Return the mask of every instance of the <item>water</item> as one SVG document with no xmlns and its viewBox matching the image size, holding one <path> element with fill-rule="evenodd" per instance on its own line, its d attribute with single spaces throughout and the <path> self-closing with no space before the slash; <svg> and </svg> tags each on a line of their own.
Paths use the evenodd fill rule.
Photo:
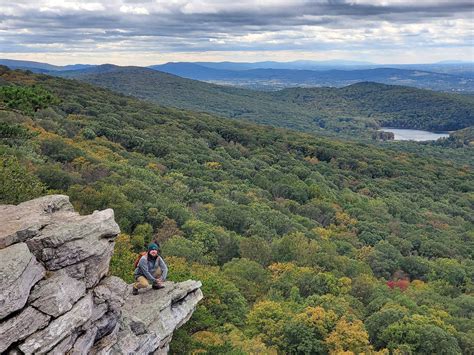
<svg viewBox="0 0 474 355">
<path fill-rule="evenodd" d="M 418 141 L 427 141 L 436 140 L 445 137 L 449 137 L 449 133 L 436 133 L 427 131 L 407 129 L 399 129 L 384 127 L 379 130 L 394 133 L 394 140 L 399 141 L 407 140 Z"/>
</svg>

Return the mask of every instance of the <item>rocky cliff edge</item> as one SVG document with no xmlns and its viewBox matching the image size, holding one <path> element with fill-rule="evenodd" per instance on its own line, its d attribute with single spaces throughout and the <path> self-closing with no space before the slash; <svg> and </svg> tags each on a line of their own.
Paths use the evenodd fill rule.
<svg viewBox="0 0 474 355">
<path fill-rule="evenodd" d="M 113 210 L 95 211 L 92 215 L 82 216 L 75 211 L 66 195 L 50 195 L 16 205 L 0 205 L 0 354 L 155 354 L 166 353 L 174 330 L 187 321 L 191 316 L 202 295 L 200 282 L 191 280 L 179 283 L 166 282 L 166 288 L 159 290 L 147 290 L 137 296 L 131 296 L 131 287 L 119 278 L 107 275 L 116 237 L 120 231 L 114 219 Z"/>
</svg>

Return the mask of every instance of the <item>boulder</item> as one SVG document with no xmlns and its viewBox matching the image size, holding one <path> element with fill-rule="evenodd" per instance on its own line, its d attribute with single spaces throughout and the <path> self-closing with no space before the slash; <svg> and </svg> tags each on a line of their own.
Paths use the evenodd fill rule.
<svg viewBox="0 0 474 355">
<path fill-rule="evenodd" d="M 73 346 L 75 342 L 79 335 L 78 333 L 74 333 L 67 336 L 62 340 L 51 350 L 46 353 L 49 355 L 57 355 L 69 353 L 69 351 Z M 39 353 L 43 354 L 43 351 Z"/>
<path fill-rule="evenodd" d="M 51 195 L 13 206 L 0 206 L 0 353 L 13 354 L 71 354 L 166 353 L 174 330 L 188 320 L 202 296 L 200 282 L 190 281 L 179 283 L 167 282 L 164 290 L 141 290 L 138 296 L 131 296 L 131 286 L 115 276 L 107 276 L 114 246 L 114 239 L 120 232 L 112 210 L 96 211 L 90 215 L 82 216 L 75 212 L 66 195 Z"/>
<path fill-rule="evenodd" d="M 54 317 L 57 317 L 70 310 L 78 299 L 85 295 L 86 291 L 86 286 L 84 281 L 75 279 L 69 276 L 63 271 L 53 273 L 53 275 L 45 280 L 39 282 L 33 289 L 28 300 L 31 305 L 43 312 Z"/>
<path fill-rule="evenodd" d="M 93 294 L 89 293 L 77 302 L 71 310 L 58 318 L 53 320 L 47 327 L 27 338 L 24 343 L 19 346 L 20 350 L 27 354 L 36 354 L 45 353 L 52 349 L 57 344 L 66 338 L 75 333 L 78 328 L 89 320 L 93 312 L 94 305 L 92 295 Z"/>
<path fill-rule="evenodd" d="M 0 320 L 4 318 L 13 312 L 18 310 L 24 307 L 27 301 L 31 288 L 45 275 L 45 269 L 30 252 L 25 243 L 19 243 L 0 250 Z"/>
<path fill-rule="evenodd" d="M 96 285 L 102 278 L 108 274 L 110 260 L 113 254 L 114 244 L 109 240 L 109 244 L 103 244 L 103 251 L 101 254 L 92 256 L 86 259 L 81 262 L 67 267 L 63 269 L 72 277 L 78 278 L 84 280 L 88 289 Z"/>
<path fill-rule="evenodd" d="M 40 329 L 44 328 L 48 323 L 51 317 L 48 316 L 38 311 L 32 307 L 28 307 L 20 313 L 4 322 L 0 322 L 0 353 L 3 353 L 10 345 L 23 339 Z"/>
<path fill-rule="evenodd" d="M 93 292 L 95 297 L 94 300 L 97 304 L 107 303 L 109 310 L 118 313 L 121 311 L 121 307 L 124 305 L 125 299 L 128 295 L 129 288 L 127 284 L 121 279 L 117 277 L 111 276 L 103 279 L 97 287 L 95 287 Z"/>
<path fill-rule="evenodd" d="M 74 211 L 73 207 L 69 201 L 69 197 L 64 195 L 49 195 L 25 202 L 18 205 L 0 205 L 0 249 L 4 248 L 10 245 L 18 242 L 22 242 L 37 235 L 40 230 L 50 222 L 53 217 L 61 214 L 63 219 L 70 215 L 77 215 Z"/>
<path fill-rule="evenodd" d="M 95 211 L 92 215 L 84 216 L 75 216 L 66 220 L 56 220 L 42 229 L 40 233 L 36 236 L 27 240 L 28 246 L 32 252 L 39 260 L 43 262 L 48 270 L 57 270 L 80 262 L 91 257 L 103 255 L 105 251 L 112 249 L 110 243 L 117 235 L 121 231 L 114 220 L 114 215 L 113 210 L 108 209 L 103 211 Z"/>
<path fill-rule="evenodd" d="M 94 343 L 97 332 L 97 327 L 93 327 L 88 329 L 85 333 L 78 337 L 74 344 L 74 346 L 68 351 L 68 355 L 87 355 L 92 347 Z"/>
<path fill-rule="evenodd" d="M 111 351 L 112 346 L 116 345 L 118 338 L 118 333 L 120 328 L 118 322 L 109 334 L 100 338 L 99 340 L 95 342 L 93 347 L 89 351 L 89 355 L 99 355 L 114 354 L 118 353 Z"/>
<path fill-rule="evenodd" d="M 122 310 L 121 324 L 117 342 L 112 348 L 112 353 L 129 353 L 146 354 L 151 353 L 161 348 L 166 349 L 171 339 L 173 332 L 190 318 L 197 304 L 203 297 L 201 290 L 201 282 L 189 280 L 181 283 L 166 282 L 164 289 L 156 290 L 148 289 L 136 296 L 129 296 L 126 300 Z"/>
</svg>

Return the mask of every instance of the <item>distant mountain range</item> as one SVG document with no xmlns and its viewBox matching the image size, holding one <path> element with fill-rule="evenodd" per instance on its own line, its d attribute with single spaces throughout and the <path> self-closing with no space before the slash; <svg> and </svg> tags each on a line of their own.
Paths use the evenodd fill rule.
<svg viewBox="0 0 474 355">
<path fill-rule="evenodd" d="M 225 85 L 229 85 L 262 90 L 276 90 L 289 87 L 341 87 L 360 82 L 368 81 L 388 84 L 409 86 L 447 92 L 459 92 L 470 93 L 474 92 L 474 64 L 467 62 L 403 65 L 395 65 L 387 67 L 381 67 L 376 64 L 365 62 L 341 61 L 324 61 L 264 62 L 248 63 L 226 62 L 215 63 L 209 62 L 199 62 L 193 63 L 187 62 L 171 63 L 149 66 L 153 69 L 187 78 Z M 0 59 L 0 65 L 5 65 L 13 69 L 28 69 L 34 72 L 65 76 L 69 76 L 69 71 L 88 70 L 92 73 L 96 70 L 103 71 L 106 65 L 97 66 L 84 64 L 80 64 L 64 66 L 56 66 L 44 63 Z"/>
<path fill-rule="evenodd" d="M 261 69 L 292 69 L 299 70 L 303 69 L 308 70 L 320 70 L 330 68 L 353 67 L 357 67 L 368 66 L 373 67 L 378 65 L 370 62 L 357 61 L 337 60 L 320 61 L 298 60 L 299 61 L 283 62 L 270 61 L 256 62 L 194 62 L 198 65 L 210 68 L 228 70 L 238 70 Z"/>
<path fill-rule="evenodd" d="M 104 65 L 96 67 L 52 73 L 58 76 L 73 78 L 163 105 L 203 112 L 207 112 L 230 118 L 247 120 L 262 124 L 289 128 L 304 131 L 329 131 L 338 132 L 365 131 L 369 128 L 376 128 L 383 124 L 403 128 L 415 128 L 431 130 L 454 130 L 474 125 L 474 98 L 466 95 L 442 93 L 406 87 L 363 82 L 340 88 L 292 88 L 276 91 L 257 91 L 229 86 L 222 86 L 184 78 L 148 68 L 136 67 L 122 67 L 111 65 Z"/>
<path fill-rule="evenodd" d="M 466 75 L 470 77 L 474 76 L 474 62 L 464 61 L 456 61 L 456 60 L 425 64 L 385 64 L 383 65 L 369 62 L 337 60 L 325 61 L 302 61 L 282 62 L 277 62 L 271 61 L 250 63 L 240 62 L 197 62 L 191 63 L 210 68 L 216 69 L 231 70 L 270 69 L 283 69 L 306 70 L 322 71 L 331 69 L 348 70 L 374 69 L 381 68 L 388 68 L 412 70 L 417 70 L 457 75 L 461 76 Z M 171 62 L 166 64 L 179 64 Z"/>
<path fill-rule="evenodd" d="M 321 87 L 325 86 L 334 87 L 341 87 L 360 82 L 367 81 L 397 85 L 403 85 L 440 91 L 474 92 L 474 78 L 467 78 L 456 75 L 409 69 L 387 68 L 361 69 L 346 70 L 336 69 L 327 70 L 263 69 L 231 70 L 217 69 L 194 63 L 166 63 L 168 64 L 150 66 L 154 69 L 187 78 L 227 85 L 231 85 L 257 89 L 267 89 L 271 90 L 289 87 Z"/>
<path fill-rule="evenodd" d="M 45 72 L 54 71 L 73 70 L 84 69 L 89 67 L 93 67 L 96 65 L 82 64 L 78 64 L 62 66 L 58 66 L 45 63 L 30 61 L 25 61 L 5 59 L 0 59 L 0 64 L 8 67 L 12 69 L 23 69 L 30 70 L 34 72 L 47 73 Z"/>
</svg>

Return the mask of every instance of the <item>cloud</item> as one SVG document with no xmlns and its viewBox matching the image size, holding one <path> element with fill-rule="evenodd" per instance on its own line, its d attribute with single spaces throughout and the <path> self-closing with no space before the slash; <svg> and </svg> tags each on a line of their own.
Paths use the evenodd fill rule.
<svg viewBox="0 0 474 355">
<path fill-rule="evenodd" d="M 444 50 L 448 54 L 450 48 L 457 48 L 453 55 L 464 48 L 467 54 L 473 55 L 472 48 L 473 29 L 472 18 L 473 6 L 471 0 L 427 0 L 421 1 L 387 0 L 245 0 L 230 2 L 226 0 L 105 0 L 78 1 L 48 0 L 0 2 L 0 54 L 5 57 L 39 53 L 94 53 L 112 51 L 123 54 L 134 53 L 136 58 L 147 53 L 187 53 L 224 52 L 229 53 L 239 51 L 266 53 L 288 51 L 304 53 L 322 53 L 330 51 L 341 51 L 359 53 L 390 49 L 397 50 L 401 55 L 408 50 Z"/>
<path fill-rule="evenodd" d="M 125 13 L 140 15 L 149 15 L 149 14 L 148 10 L 144 7 L 137 7 L 125 5 L 122 5 L 120 8 L 120 12 Z"/>
<path fill-rule="evenodd" d="M 82 11 L 89 11 L 87 12 L 96 11 L 105 11 L 105 6 L 98 2 L 86 2 L 72 1 L 52 0 L 42 1 L 42 5 L 38 8 L 40 12 L 53 12 L 60 13 L 63 11 L 75 11 L 73 12 Z"/>
</svg>

